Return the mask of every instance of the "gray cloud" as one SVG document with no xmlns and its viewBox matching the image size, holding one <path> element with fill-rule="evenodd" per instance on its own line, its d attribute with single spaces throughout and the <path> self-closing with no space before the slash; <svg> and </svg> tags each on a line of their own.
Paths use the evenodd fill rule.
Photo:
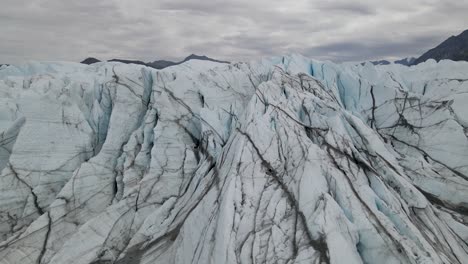
<svg viewBox="0 0 468 264">
<path fill-rule="evenodd" d="M 376 10 L 375 6 L 366 4 L 367 3 L 360 2 L 354 1 L 356 2 L 342 1 L 321 1 L 316 4 L 315 9 L 322 11 L 329 12 L 341 12 L 354 13 L 357 15 L 371 15 L 376 14 Z"/>
<path fill-rule="evenodd" d="M 358 41 L 341 42 L 305 49 L 301 52 L 309 56 L 324 60 L 345 61 L 358 61 L 363 59 L 361 58 L 375 59 L 384 58 L 390 55 L 396 58 L 401 58 L 406 56 L 409 54 L 418 54 L 431 48 L 433 43 L 438 43 L 441 37 L 430 35 L 428 36 L 422 36 L 409 39 L 396 39 L 387 42 L 378 40 L 362 42 Z"/>
<path fill-rule="evenodd" d="M 67 60 L 78 61 L 90 55 L 101 59 L 124 58 L 151 61 L 157 59 L 179 59 L 191 53 L 200 53 L 221 59 L 236 60 L 247 60 L 259 57 L 295 52 L 319 59 L 342 61 L 376 59 L 393 59 L 408 56 L 415 56 L 438 44 L 450 35 L 457 34 L 467 28 L 466 17 L 468 2 L 451 0 L 415 0 L 410 2 L 401 0 L 387 1 L 359 0 L 355 1 L 339 0 L 324 1 L 312 0 L 283 1 L 277 0 L 211 0 L 195 2 L 191 0 L 99 0 L 64 1 L 60 0 L 0 0 L 0 36 L 0 63 L 18 63 L 30 60 Z"/>
</svg>

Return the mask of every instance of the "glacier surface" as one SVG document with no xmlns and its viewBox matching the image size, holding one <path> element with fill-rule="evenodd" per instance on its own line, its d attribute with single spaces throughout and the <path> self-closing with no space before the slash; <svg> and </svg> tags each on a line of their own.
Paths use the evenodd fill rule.
<svg viewBox="0 0 468 264">
<path fill-rule="evenodd" d="M 253 263 L 468 263 L 468 62 L 430 61 L 416 66 L 336 64 L 312 60 L 296 54 L 243 63 L 223 64 L 205 61 L 192 61 L 162 70 L 117 63 L 97 63 L 90 66 L 72 63 L 38 62 L 0 68 L 0 264 L 41 264 Z"/>
</svg>

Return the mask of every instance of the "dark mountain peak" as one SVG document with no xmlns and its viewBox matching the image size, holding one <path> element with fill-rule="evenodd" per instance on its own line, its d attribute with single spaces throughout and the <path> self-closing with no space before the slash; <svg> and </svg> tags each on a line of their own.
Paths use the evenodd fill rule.
<svg viewBox="0 0 468 264">
<path fill-rule="evenodd" d="M 184 59 L 185 61 L 190 60 L 200 59 L 209 58 L 205 56 L 201 56 L 196 54 L 194 54 L 193 53 L 189 55 Z"/>
<path fill-rule="evenodd" d="M 418 64 L 423 62 L 429 59 L 433 59 L 437 61 L 447 59 L 455 61 L 468 61 L 468 30 L 466 30 L 457 36 L 451 36 L 436 47 L 430 50 L 425 53 L 414 62 L 414 64 Z"/>
<path fill-rule="evenodd" d="M 97 59 L 92 57 L 89 57 L 84 60 L 80 62 L 80 63 L 89 65 L 94 63 L 101 62 L 101 61 Z"/>
<path fill-rule="evenodd" d="M 192 54 L 188 56 L 182 61 L 194 60 L 193 59 L 203 60 L 207 60 L 211 59 L 204 55 L 200 55 Z"/>
<path fill-rule="evenodd" d="M 204 55 L 200 55 L 192 54 L 187 57 L 181 62 L 179 63 L 185 62 L 191 60 L 200 60 L 211 61 L 221 63 L 231 63 L 227 61 L 223 61 L 210 58 Z"/>
<path fill-rule="evenodd" d="M 468 29 L 466 30 L 465 30 L 458 36 L 467 36 L 468 38 Z"/>
</svg>

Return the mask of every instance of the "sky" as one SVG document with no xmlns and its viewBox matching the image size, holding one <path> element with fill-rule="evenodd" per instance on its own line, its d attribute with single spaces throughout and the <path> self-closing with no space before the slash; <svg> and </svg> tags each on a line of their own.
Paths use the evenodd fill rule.
<svg viewBox="0 0 468 264">
<path fill-rule="evenodd" d="M 224 60 L 237 61 L 250 60 L 268 56 L 299 53 L 310 58 L 340 62 L 382 59 L 395 59 L 420 55 L 452 35 L 457 35 L 468 28 L 468 1 L 456 0 L 360 0 L 356 1 L 338 0 L 321 1 L 315 0 L 233 0 L 229 1 L 217 0 L 13 0 L 0 0 L 0 63 L 15 64 L 33 60 L 61 61 L 80 61 L 87 57 L 95 57 L 102 60 L 118 58 L 152 61 L 159 59 L 179 60 L 192 53 Z"/>
</svg>

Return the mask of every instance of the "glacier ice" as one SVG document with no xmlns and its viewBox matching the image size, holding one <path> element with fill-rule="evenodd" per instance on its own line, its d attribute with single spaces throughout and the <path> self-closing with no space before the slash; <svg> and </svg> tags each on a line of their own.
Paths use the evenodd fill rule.
<svg viewBox="0 0 468 264">
<path fill-rule="evenodd" d="M 44 264 L 171 263 L 468 263 L 468 63 L 445 61 L 437 63 L 430 61 L 411 67 L 394 64 L 384 66 L 343 64 L 316 61 L 295 54 L 243 63 L 223 64 L 205 61 L 193 61 L 161 70 L 117 63 L 98 63 L 91 65 L 55 62 L 37 62 L 0 68 L 0 263 Z"/>
</svg>

